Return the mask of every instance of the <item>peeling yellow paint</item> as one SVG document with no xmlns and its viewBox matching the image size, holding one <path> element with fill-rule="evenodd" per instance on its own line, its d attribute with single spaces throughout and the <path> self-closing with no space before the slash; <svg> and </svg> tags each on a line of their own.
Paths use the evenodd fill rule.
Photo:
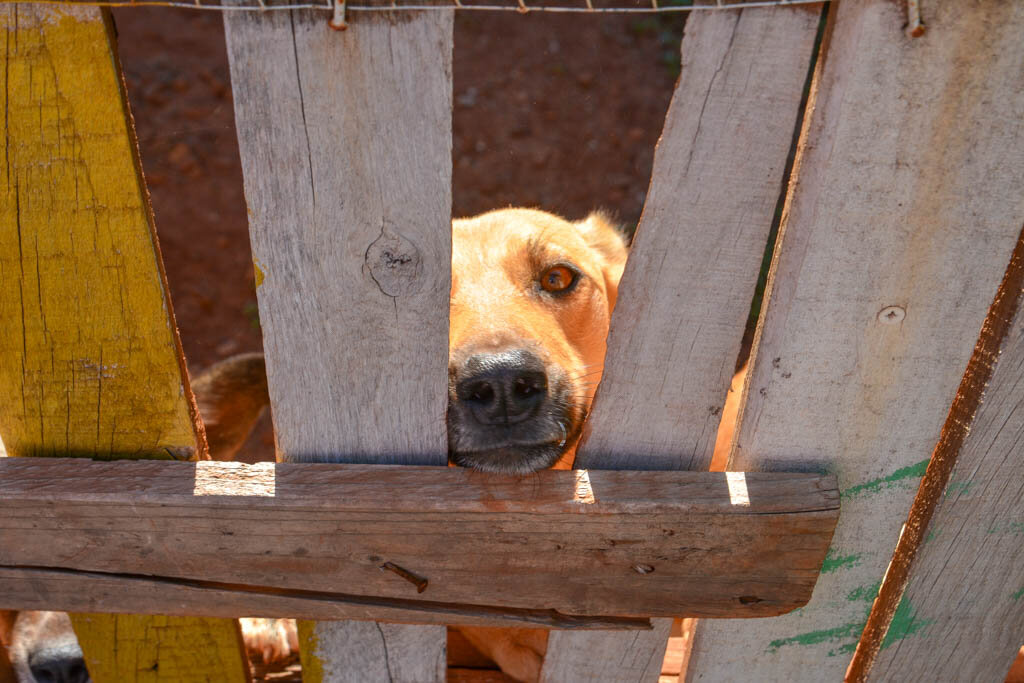
<svg viewBox="0 0 1024 683">
<path fill-rule="evenodd" d="M 7 144 L 0 146 L 7 186 L 0 224 L 0 321 L 0 429 L 10 455 L 30 456 L 76 454 L 97 457 L 169 457 L 167 450 L 196 449 L 196 437 L 188 402 L 181 400 L 182 378 L 175 333 L 164 304 L 165 297 L 144 189 L 139 181 L 134 142 L 122 98 L 119 77 L 100 9 L 6 4 L 0 11 L 7 35 Z"/>
<path fill-rule="evenodd" d="M 247 666 L 239 654 L 242 643 L 236 621 L 233 628 L 220 628 L 220 620 L 184 617 L 150 617 L 127 615 L 81 614 L 74 619 L 75 630 L 86 656 L 86 664 L 93 681 L 133 681 L 137 683 L 206 683 L 213 681 L 228 683 L 242 683 L 249 680 Z"/>
<path fill-rule="evenodd" d="M 259 261 L 254 259 L 253 263 L 254 271 L 255 287 L 258 288 L 263 284 L 265 278 L 265 274 L 263 269 Z"/>
<path fill-rule="evenodd" d="M 0 146 L 6 198 L 0 209 L 0 428 L 10 456 L 73 455 L 100 458 L 160 458 L 195 459 L 205 452 L 169 303 L 119 70 L 112 44 L 109 14 L 96 8 L 0 4 L 0 19 L 6 33 L 5 72 L 6 142 Z M 101 615 L 71 615 L 94 682 L 219 681 L 242 683 L 250 678 L 235 620 Z"/>
<path fill-rule="evenodd" d="M 303 683 L 325 683 L 325 674 L 322 661 L 318 655 L 319 641 L 315 631 L 316 621 L 298 620 L 297 625 L 297 630 L 300 647 L 300 655 Z"/>
</svg>

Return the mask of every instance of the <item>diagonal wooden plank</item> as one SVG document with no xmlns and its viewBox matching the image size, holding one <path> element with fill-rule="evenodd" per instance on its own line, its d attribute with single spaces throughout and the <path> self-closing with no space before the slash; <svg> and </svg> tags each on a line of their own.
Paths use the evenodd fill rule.
<svg viewBox="0 0 1024 683">
<path fill-rule="evenodd" d="M 328 30 L 323 14 L 304 12 L 257 14 L 238 12 L 224 15 L 254 256 L 258 273 L 258 294 L 279 460 L 389 462 L 443 465 L 447 460 L 446 430 L 448 302 L 450 287 L 452 15 L 447 12 L 395 15 L 361 14 L 344 34 Z M 350 630 L 361 638 L 335 638 L 326 624 L 303 649 L 308 671 L 318 666 L 332 680 L 365 680 L 369 672 L 347 666 L 378 646 L 383 631 Z M 386 637 L 419 642 L 424 648 L 393 648 L 404 655 L 401 670 L 422 672 L 421 680 L 442 680 L 445 633 L 442 627 L 389 628 Z"/>
<path fill-rule="evenodd" d="M 961 386 L 884 583 L 876 606 L 849 670 L 849 680 L 1004 680 L 1024 637 L 1024 612 L 1020 602 L 1024 595 L 1024 469 L 1019 456 L 1024 433 L 1024 231 L 990 313 Z"/>
<path fill-rule="evenodd" d="M 103 458 L 197 458 L 206 450 L 185 374 L 157 245 L 107 14 L 95 8 L 5 4 L 0 10 L 6 36 L 4 79 L 6 142 L 0 151 L 4 161 L 5 195 L 0 222 L 0 324 L 0 431 L 12 456 L 73 455 Z M 163 640 L 150 642 L 149 664 L 170 672 L 179 656 L 188 658 L 191 677 L 241 682 L 249 678 L 235 621 L 229 620 L 165 618 L 159 621 Z M 151 618 L 72 616 L 94 681 L 157 680 L 148 672 L 126 664 L 116 654 L 133 647 L 128 631 L 115 626 L 129 620 L 151 633 L 158 623 Z M 187 653 L 166 645 L 170 642 L 190 642 Z"/>
<path fill-rule="evenodd" d="M 697 12 L 688 18 L 682 44 L 682 71 L 656 152 L 650 191 L 622 281 L 610 331 L 606 366 L 575 466 L 582 468 L 706 470 L 709 466 L 722 407 L 732 377 L 767 238 L 779 196 L 820 18 L 821 5 L 791 9 L 761 8 L 722 12 Z"/>
<path fill-rule="evenodd" d="M 576 467 L 625 469 L 707 469 L 755 285 L 760 262 L 777 203 L 819 23 L 821 6 L 795 9 L 773 8 L 697 13 L 688 18 L 682 45 L 682 72 L 657 149 L 650 191 L 620 289 L 611 329 L 605 371 L 576 463 Z M 613 636 L 554 632 L 550 639 L 542 676 L 544 680 L 584 680 L 657 680 L 672 620 L 659 619 L 649 634 Z"/>
<path fill-rule="evenodd" d="M 136 150 L 107 25 L 100 10 L 8 4 L 1 9 L 8 46 L 6 57 L 6 144 L 3 150 L 6 189 L 0 243 L 0 263 L 4 284 L 0 298 L 0 429 L 10 456 L 85 454 L 91 457 L 174 457 L 188 459 L 196 456 L 195 407 L 183 376 L 176 333 L 165 303 L 165 289 L 145 191 L 140 181 Z"/>
<path fill-rule="evenodd" d="M 909 508 L 1018 235 L 1024 210 L 1024 167 L 1018 162 L 1024 153 L 1024 81 L 1020 77 L 1024 7 L 1016 3 L 931 3 L 925 36 L 913 40 L 903 34 L 903 9 L 886 0 L 836 4 L 827 35 L 827 52 L 783 225 L 730 467 L 745 470 L 830 470 L 839 475 L 843 509 L 831 552 L 810 604 L 797 612 L 764 622 L 705 622 L 696 639 L 689 677 L 700 681 L 736 680 L 755 670 L 766 680 L 818 681 L 842 679 Z"/>
</svg>

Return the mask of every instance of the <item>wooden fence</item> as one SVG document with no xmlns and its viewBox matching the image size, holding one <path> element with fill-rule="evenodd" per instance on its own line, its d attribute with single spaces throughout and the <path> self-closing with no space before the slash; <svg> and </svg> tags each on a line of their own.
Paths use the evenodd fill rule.
<svg viewBox="0 0 1024 683">
<path fill-rule="evenodd" d="M 926 33 L 910 38 L 903 8 L 890 0 L 842 0 L 829 5 L 698 12 L 689 17 L 682 44 L 682 71 L 656 154 L 652 183 L 613 317 L 605 374 L 572 472 L 544 472 L 533 484 L 475 480 L 445 466 L 450 252 L 452 13 L 361 14 L 344 35 L 327 30 L 323 14 L 227 12 L 225 21 L 279 460 L 362 463 L 351 465 L 0 460 L 0 608 L 69 610 L 95 681 L 247 681 L 235 616 L 301 616 L 304 681 L 445 680 L 445 622 L 553 627 L 541 679 L 656 681 L 672 617 L 732 617 L 783 616 L 697 621 L 689 680 L 999 680 L 1024 638 L 1024 468 L 1020 444 L 1024 438 L 1024 125 L 1024 3 L 989 1 L 925 4 Z M 10 455 L 203 461 L 207 449 L 182 359 L 108 18 L 99 8 L 5 3 L 6 197 L 0 222 L 0 431 Z M 706 472 L 766 242 L 782 189 L 786 200 L 729 462 L 748 489 L 750 506 L 736 505 L 724 474 Z M 513 514 L 537 580 L 512 573 L 506 590 L 485 579 L 510 549 L 484 531 Z M 382 557 L 405 557 L 431 579 L 427 589 L 378 570 Z M 459 513 L 480 532 L 459 540 L 459 567 L 442 546 L 446 520 Z M 667 541 L 661 527 L 707 536 L 713 559 L 684 563 L 685 534 Z M 547 543 L 553 532 L 574 543 L 582 564 L 576 581 Z M 667 557 L 654 573 L 629 571 L 639 557 Z M 624 551 L 602 546 L 611 530 L 633 541 Z"/>
</svg>

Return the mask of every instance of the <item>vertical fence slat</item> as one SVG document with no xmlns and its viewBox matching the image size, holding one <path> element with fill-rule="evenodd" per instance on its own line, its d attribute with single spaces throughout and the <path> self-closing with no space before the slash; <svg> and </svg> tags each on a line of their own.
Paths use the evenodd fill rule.
<svg viewBox="0 0 1024 683">
<path fill-rule="evenodd" d="M 867 660 L 871 680 L 928 680 L 1003 681 L 1024 638 L 1024 470 L 1021 447 L 1024 439 L 1024 232 L 1002 288 L 990 314 L 954 407 L 943 439 L 960 443 L 941 443 L 936 456 L 954 460 L 945 488 L 927 492 L 938 497 L 930 523 L 917 532 L 919 549 L 909 568 L 911 573 L 901 597 L 894 593 L 894 612 L 884 639 L 879 638 L 873 668 Z M 897 572 L 889 571 L 887 584 Z"/>
<path fill-rule="evenodd" d="M 821 6 L 807 8 L 774 8 L 693 14 L 687 21 L 682 47 L 682 72 L 657 150 L 649 195 L 623 280 L 612 323 L 605 371 L 576 466 L 601 469 L 708 469 L 720 415 L 732 374 L 781 184 L 819 22 Z M 654 631 L 641 634 L 594 634 L 553 632 L 542 672 L 544 680 L 657 680 L 671 620 L 660 619 Z"/>
<path fill-rule="evenodd" d="M 292 461 L 347 461 L 444 465 L 447 458 L 446 425 L 451 196 L 451 12 L 358 17 L 346 33 L 329 31 L 324 14 L 303 12 L 258 14 L 238 12 L 224 15 L 265 344 L 269 385 L 280 459 Z M 303 628 L 304 680 L 371 680 L 381 664 L 414 680 L 444 680 L 445 628 L 327 623 Z"/>
<path fill-rule="evenodd" d="M 6 34 L 5 81 L 6 143 L 3 147 L 6 194 L 0 230 L 0 430 L 11 456 L 76 455 L 105 458 L 197 457 L 198 443 L 191 397 L 184 372 L 139 165 L 108 19 L 99 9 L 6 4 L 0 11 Z M 72 615 L 94 681 L 159 680 L 152 672 L 173 671 L 175 662 L 190 661 L 189 673 L 174 680 L 244 681 L 249 678 L 236 622 L 231 620 L 91 615 Z M 139 645 L 122 625 L 130 621 L 151 634 L 159 628 L 161 641 Z M 190 643 L 186 653 L 168 643 Z M 135 654 L 130 665 L 124 661 L 127 651 Z"/>
<path fill-rule="evenodd" d="M 755 674 L 765 680 L 814 681 L 842 679 L 900 531 L 1020 229 L 1024 200 L 1022 78 L 1024 4 L 1014 3 L 929 3 L 928 33 L 914 40 L 903 34 L 904 8 L 887 0 L 835 3 L 818 91 L 783 226 L 730 467 L 742 470 L 830 470 L 837 473 L 843 493 L 843 508 L 831 551 L 808 607 L 768 621 L 704 621 L 696 636 L 690 679 L 731 682 Z"/>
</svg>

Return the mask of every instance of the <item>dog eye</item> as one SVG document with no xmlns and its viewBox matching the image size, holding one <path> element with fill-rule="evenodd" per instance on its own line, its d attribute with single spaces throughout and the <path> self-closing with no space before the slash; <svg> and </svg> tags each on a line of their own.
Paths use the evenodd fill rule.
<svg viewBox="0 0 1024 683">
<path fill-rule="evenodd" d="M 558 265 L 545 270 L 540 279 L 540 285 L 546 291 L 552 293 L 561 293 L 566 291 L 572 287 L 575 283 L 577 275 L 573 270 L 566 266 L 562 265 Z"/>
</svg>

